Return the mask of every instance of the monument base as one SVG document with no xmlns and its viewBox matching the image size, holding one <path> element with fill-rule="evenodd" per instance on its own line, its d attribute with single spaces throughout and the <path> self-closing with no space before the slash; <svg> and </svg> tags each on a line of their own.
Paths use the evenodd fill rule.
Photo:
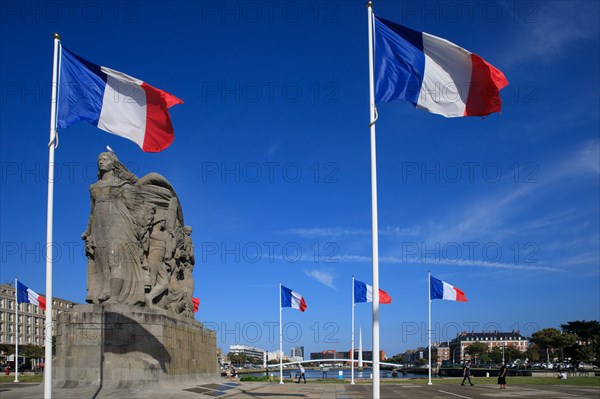
<svg viewBox="0 0 600 399">
<path fill-rule="evenodd" d="M 151 309 L 115 304 L 76 305 L 75 307 L 59 313 L 57 322 L 56 355 L 53 364 L 53 388 L 79 388 L 95 386 L 98 390 L 132 388 L 151 385 L 180 386 L 184 384 L 200 384 L 220 379 L 216 349 L 216 337 L 214 332 L 206 329 L 198 321 L 159 309 Z"/>
</svg>

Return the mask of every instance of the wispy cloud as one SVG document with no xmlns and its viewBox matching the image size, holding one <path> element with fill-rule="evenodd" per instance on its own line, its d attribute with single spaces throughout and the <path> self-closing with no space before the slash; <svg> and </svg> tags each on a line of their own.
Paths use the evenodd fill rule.
<svg viewBox="0 0 600 399">
<path fill-rule="evenodd" d="M 304 269 L 304 273 L 308 276 L 329 287 L 337 290 L 337 288 L 333 285 L 333 281 L 335 277 L 335 273 L 330 271 L 326 271 L 315 269 Z"/>
<path fill-rule="evenodd" d="M 522 22 L 519 28 L 519 40 L 512 45 L 510 54 L 506 57 L 515 64 L 531 61 L 545 63 L 550 63 L 562 57 L 567 57 L 569 53 L 567 49 L 574 43 L 591 39 L 596 39 L 598 34 L 598 3 L 594 1 L 549 1 L 547 2 L 535 2 L 536 7 L 527 10 L 527 15 L 523 14 L 523 8 L 515 6 L 514 10 L 518 10 L 520 14 L 514 16 L 515 20 Z M 511 11 L 511 6 L 506 11 Z"/>
<path fill-rule="evenodd" d="M 516 264 L 497 262 L 490 262 L 475 260 L 453 259 L 449 259 L 430 257 L 398 257 L 388 256 L 379 258 L 379 264 L 392 264 L 409 266 L 417 264 L 437 265 L 463 267 L 472 267 L 496 269 L 506 269 L 513 270 L 534 271 L 559 272 L 563 272 L 566 270 L 556 267 L 537 264 Z M 352 255 L 343 255 L 339 257 L 339 261 L 343 263 L 370 263 L 372 258 L 368 256 Z"/>
</svg>

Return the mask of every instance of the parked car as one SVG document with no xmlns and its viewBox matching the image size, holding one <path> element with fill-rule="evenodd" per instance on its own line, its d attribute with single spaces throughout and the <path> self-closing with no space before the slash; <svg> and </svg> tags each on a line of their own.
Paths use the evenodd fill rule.
<svg viewBox="0 0 600 399">
<path fill-rule="evenodd" d="M 587 363 L 585 363 L 581 362 L 580 364 L 579 362 L 577 369 L 581 371 L 592 371 L 598 368 L 597 367 L 597 366 Z"/>
</svg>

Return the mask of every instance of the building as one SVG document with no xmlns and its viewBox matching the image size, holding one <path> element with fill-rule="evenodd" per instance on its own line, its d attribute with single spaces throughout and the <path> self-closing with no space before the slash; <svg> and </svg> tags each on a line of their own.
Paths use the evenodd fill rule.
<svg viewBox="0 0 600 399">
<path fill-rule="evenodd" d="M 265 352 L 263 349 L 255 347 L 243 345 L 230 345 L 230 353 L 237 354 L 241 354 L 245 355 L 246 359 L 248 359 L 250 363 L 258 363 L 262 364 L 264 360 L 264 356 Z"/>
<path fill-rule="evenodd" d="M 448 343 L 441 343 L 436 346 L 432 346 L 432 354 L 434 349 L 437 353 L 437 361 L 436 363 L 438 367 L 441 367 L 443 363 L 444 364 L 449 362 L 450 360 L 450 348 Z"/>
<path fill-rule="evenodd" d="M 464 361 L 472 360 L 466 352 L 467 347 L 476 342 L 480 342 L 487 345 L 490 352 L 494 347 L 505 348 L 513 347 L 524 353 L 528 348 L 529 342 L 527 338 L 521 335 L 519 331 L 504 332 L 492 331 L 493 332 L 468 333 L 464 332 L 456 336 L 456 338 L 449 343 L 449 354 L 453 363 L 460 363 Z"/>
<path fill-rule="evenodd" d="M 301 360 L 305 359 L 304 358 L 304 347 L 302 346 L 300 347 L 293 347 L 291 348 L 290 357 L 297 358 L 302 358 Z"/>
<path fill-rule="evenodd" d="M 19 345 L 28 345 L 45 346 L 44 335 L 45 311 L 35 305 L 28 303 L 20 303 L 18 306 L 18 315 Z M 16 304 L 15 289 L 11 284 L 0 284 L 0 344 L 15 345 L 16 341 L 15 308 Z M 55 327 L 58 313 L 73 307 L 77 303 L 54 297 L 53 300 L 53 312 L 52 319 L 53 327 L 52 331 L 53 337 L 56 333 Z"/>
</svg>

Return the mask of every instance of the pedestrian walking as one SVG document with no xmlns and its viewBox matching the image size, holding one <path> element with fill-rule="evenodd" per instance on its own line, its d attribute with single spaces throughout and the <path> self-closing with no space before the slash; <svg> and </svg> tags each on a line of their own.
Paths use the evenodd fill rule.
<svg viewBox="0 0 600 399">
<path fill-rule="evenodd" d="M 470 375 L 470 361 L 463 366 L 463 376 L 464 376 L 463 380 L 461 384 L 463 386 L 465 385 L 465 381 L 468 380 L 468 381 L 471 387 L 472 386 L 474 385 L 471 380 Z"/>
<path fill-rule="evenodd" d="M 295 382 L 298 383 L 299 383 L 301 379 L 304 379 L 304 383 L 306 383 L 305 372 L 305 370 L 303 366 L 301 365 L 299 365 L 300 369 L 300 373 L 298 379 L 299 380 Z"/>
</svg>

